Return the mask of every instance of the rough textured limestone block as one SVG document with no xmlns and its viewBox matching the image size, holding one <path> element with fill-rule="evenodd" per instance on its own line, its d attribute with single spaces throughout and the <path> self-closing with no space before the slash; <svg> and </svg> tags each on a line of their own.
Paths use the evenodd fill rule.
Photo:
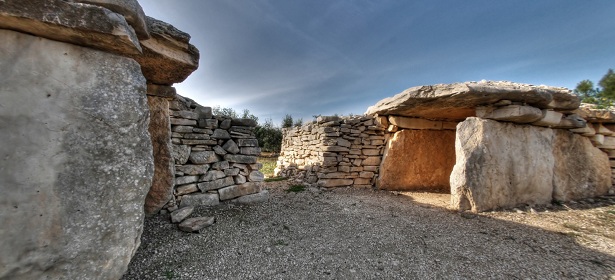
<svg viewBox="0 0 615 280">
<path fill-rule="evenodd" d="M 119 279 L 125 271 L 130 260 L 139 244 L 143 225 L 145 197 L 152 183 L 154 164 L 151 141 L 148 131 L 149 116 L 146 95 L 146 85 L 138 64 L 128 58 L 7 30 L 0 30 L 0 163 L 0 225 L 0 279 Z M 50 5 L 51 1 L 37 1 L 36 5 Z M 0 2 L 1 10 L 9 2 Z M 8 23 L 3 17 L 0 24 Z"/>
<path fill-rule="evenodd" d="M 597 124 L 593 124 L 595 129 L 596 133 L 601 134 L 607 136 L 611 136 L 615 134 L 615 132 L 614 132 L 607 128 L 603 125 L 599 123 L 595 123 Z"/>
<path fill-rule="evenodd" d="M 607 194 L 611 184 L 611 170 L 608 155 L 592 145 L 587 137 L 581 136 L 565 130 L 556 129 L 553 146 L 554 160 L 555 158 L 553 185 L 553 199 L 559 201 L 566 201 L 598 196 Z"/>
<path fill-rule="evenodd" d="M 186 145 L 172 145 L 172 151 L 171 149 L 172 156 L 175 162 L 175 164 L 183 164 L 187 163 L 188 160 L 191 153 L 191 147 Z"/>
<path fill-rule="evenodd" d="M 317 183 L 319 187 L 334 187 L 349 186 L 353 184 L 355 180 L 351 179 L 319 179 Z"/>
<path fill-rule="evenodd" d="M 519 123 L 529 123 L 537 121 L 541 119 L 543 115 L 542 111 L 538 108 L 533 107 L 529 106 L 515 105 L 510 105 L 506 106 L 494 108 L 490 107 L 476 107 L 476 116 L 482 118 L 503 121 Z"/>
<path fill-rule="evenodd" d="M 560 123 L 556 126 L 553 127 L 556 128 L 563 128 L 567 129 L 582 128 L 586 126 L 587 124 L 586 120 L 576 114 L 572 114 L 566 116 L 561 119 Z"/>
<path fill-rule="evenodd" d="M 554 134 L 552 129 L 533 126 L 519 125 L 476 118 L 469 118 L 458 125 L 455 143 L 456 157 L 456 162 L 450 178 L 452 207 L 462 210 L 470 209 L 477 212 L 504 207 L 512 207 L 522 204 L 545 204 L 551 202 L 553 190 L 553 168 L 555 161 L 552 150 Z"/>
<path fill-rule="evenodd" d="M 220 203 L 219 199 L 218 194 L 214 193 L 201 193 L 203 194 L 198 194 L 184 195 L 182 198 L 180 205 L 181 207 L 194 206 L 204 205 L 205 206 L 214 206 L 219 204 Z"/>
<path fill-rule="evenodd" d="M 152 185 L 146 197 L 145 204 L 145 211 L 146 215 L 151 215 L 156 213 L 171 199 L 173 192 L 175 169 L 172 156 L 171 129 L 169 119 L 168 100 L 160 97 L 147 96 L 150 114 L 149 131 L 153 147 L 154 165 L 154 173 Z"/>
<path fill-rule="evenodd" d="M 451 172 L 455 163 L 455 131 L 447 130 L 438 131 L 428 130 L 403 130 L 395 133 L 389 141 L 380 167 L 379 188 L 390 190 L 432 190 L 450 192 L 450 187 L 449 180 Z"/>
<path fill-rule="evenodd" d="M 194 210 L 194 206 L 187 206 L 189 207 L 184 207 L 172 212 L 171 215 L 171 222 L 174 223 L 179 223 L 181 222 L 189 216 Z"/>
<path fill-rule="evenodd" d="M 260 192 L 248 195 L 243 196 L 230 200 L 230 203 L 239 204 L 254 204 L 267 202 L 269 199 L 269 191 L 267 190 L 262 190 Z"/>
<path fill-rule="evenodd" d="M 587 124 L 586 126 L 582 128 L 578 128 L 570 129 L 570 131 L 576 133 L 580 134 L 584 136 L 592 136 L 596 134 L 596 132 L 592 125 L 591 124 Z"/>
<path fill-rule="evenodd" d="M 615 149 L 615 137 L 611 136 L 606 136 L 602 137 L 604 138 L 603 142 L 599 145 L 597 147 L 601 149 L 611 150 Z M 602 135 L 600 134 L 596 134 L 596 135 L 592 137 L 592 139 L 596 137 L 598 135 Z"/>
<path fill-rule="evenodd" d="M 389 116 L 389 122 L 394 125 L 400 128 L 413 129 L 425 129 L 442 130 L 442 121 L 433 121 L 425 119 L 419 118 L 414 118 L 398 116 Z"/>
<path fill-rule="evenodd" d="M 451 84 L 441 84 L 426 86 L 419 86 L 408 89 L 392 97 L 386 98 L 380 101 L 375 105 L 368 108 L 366 115 L 394 115 L 432 119 L 451 120 L 463 120 L 468 117 L 475 116 L 474 107 L 491 104 L 496 104 L 501 100 L 507 100 L 517 102 L 522 102 L 541 109 L 574 110 L 579 106 L 580 100 L 569 89 L 544 86 L 539 86 L 501 81 L 480 81 L 478 82 L 467 82 Z"/>
<path fill-rule="evenodd" d="M 147 85 L 147 94 L 153 96 L 162 97 L 166 98 L 170 100 L 173 100 L 177 95 L 176 89 L 174 87 L 162 85 L 158 85 L 149 83 Z M 192 131 L 187 131 L 190 132 Z"/>
<path fill-rule="evenodd" d="M 209 191 L 210 190 L 214 190 L 233 185 L 235 182 L 233 178 L 234 177 L 225 177 L 223 178 L 214 180 L 200 183 L 197 185 L 199 189 L 203 192 Z"/>
<path fill-rule="evenodd" d="M 60 0 L 30 1 L 13 0 L 0 1 L 0 29 L 7 29 L 19 31 L 54 40 L 89 47 L 122 55 L 141 55 L 141 47 L 133 28 L 127 23 L 124 17 L 100 6 L 86 5 Z"/>
<path fill-rule="evenodd" d="M 559 112 L 548 110 L 544 110 L 543 108 L 542 113 L 542 117 L 541 119 L 531 124 L 539 126 L 551 127 L 559 125 L 563 116 L 563 114 Z"/>
<path fill-rule="evenodd" d="M 249 182 L 239 185 L 234 185 L 220 189 L 218 191 L 221 200 L 227 200 L 247 195 L 256 193 L 261 191 L 261 184 L 254 182 Z"/>
<path fill-rule="evenodd" d="M 194 152 L 190 153 L 189 159 L 191 163 L 198 164 L 207 164 L 216 162 L 220 161 L 220 157 L 213 151 L 201 151 L 199 152 Z"/>
<path fill-rule="evenodd" d="M 589 138 L 594 145 L 599 146 L 603 145 L 605 140 L 605 136 L 601 134 L 596 134 L 590 137 Z"/>
<path fill-rule="evenodd" d="M 131 55 L 141 66 L 143 74 L 149 82 L 162 85 L 170 85 L 174 83 L 179 83 L 185 80 L 192 72 L 198 68 L 199 57 L 199 53 L 198 49 L 189 43 L 190 35 L 177 29 L 173 26 L 162 21 L 146 16 L 147 27 L 152 38 L 140 41 L 143 51 L 143 55 Z"/>
<path fill-rule="evenodd" d="M 139 39 L 144 40 L 150 38 L 149 30 L 148 29 L 145 18 L 145 15 L 140 5 L 137 0 L 71 0 L 77 2 L 95 5 L 99 6 L 104 7 L 116 13 L 121 14 L 134 30 L 136 33 Z"/>
<path fill-rule="evenodd" d="M 215 217 L 193 217 L 195 218 L 191 218 L 187 219 L 178 225 L 179 229 L 185 232 L 198 232 L 202 229 L 209 226 L 213 225 L 215 221 Z"/>
</svg>

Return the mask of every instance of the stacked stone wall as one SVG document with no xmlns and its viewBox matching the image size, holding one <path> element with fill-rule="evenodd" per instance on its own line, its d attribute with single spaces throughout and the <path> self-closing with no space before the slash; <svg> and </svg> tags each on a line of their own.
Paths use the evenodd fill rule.
<svg viewBox="0 0 615 280">
<path fill-rule="evenodd" d="M 211 107 L 204 107 L 187 98 L 178 95 L 169 103 L 172 155 L 174 166 L 174 180 L 173 197 L 162 209 L 172 212 L 180 208 L 203 205 L 208 206 L 216 205 L 223 201 L 229 201 L 233 203 L 247 203 L 263 201 L 268 199 L 268 191 L 262 189 L 262 182 L 265 176 L 259 170 L 263 165 L 257 162 L 257 158 L 261 151 L 254 133 L 255 121 L 250 119 L 233 119 L 221 116 L 213 116 Z"/>
<path fill-rule="evenodd" d="M 385 128 L 377 123 L 373 117 L 367 116 L 341 117 L 329 116 L 321 116 L 314 122 L 298 127 L 283 129 L 283 136 L 282 151 L 277 163 L 276 176 L 291 177 L 304 184 L 328 187 L 356 186 L 361 187 L 373 186 L 378 175 L 384 146 L 387 140 L 384 132 Z"/>
</svg>

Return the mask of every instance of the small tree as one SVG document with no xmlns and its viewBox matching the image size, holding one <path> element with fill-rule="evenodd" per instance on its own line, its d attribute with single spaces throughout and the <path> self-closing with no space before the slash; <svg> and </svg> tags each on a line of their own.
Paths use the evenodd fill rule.
<svg viewBox="0 0 615 280">
<path fill-rule="evenodd" d="M 301 127 L 303 124 L 303 119 L 301 118 L 297 119 L 294 122 L 294 126 L 297 127 Z"/>
<path fill-rule="evenodd" d="M 237 113 L 234 109 L 225 107 L 223 108 L 220 106 L 218 105 L 214 107 L 213 106 L 212 111 L 215 116 L 221 116 L 229 118 L 238 118 L 238 114 Z"/>
<path fill-rule="evenodd" d="M 251 119 L 258 123 L 258 117 L 250 113 L 251 112 L 247 109 L 244 109 L 242 114 L 241 118 L 244 118 Z"/>
<path fill-rule="evenodd" d="M 270 118 L 265 120 L 265 123 L 261 125 L 259 124 L 255 129 L 255 135 L 258 140 L 259 144 L 263 151 L 268 152 L 280 152 L 281 148 L 282 138 L 282 133 L 280 128 L 274 126 L 272 121 Z"/>
<path fill-rule="evenodd" d="M 615 99 L 615 74 L 613 70 L 614 69 L 609 69 L 607 72 L 598 83 L 599 85 L 602 89 L 601 93 L 602 97 L 610 99 L 611 101 Z"/>
<path fill-rule="evenodd" d="M 596 104 L 598 108 L 605 108 L 613 105 L 615 101 L 615 74 L 612 69 L 609 69 L 599 82 L 598 84 L 600 87 L 594 89 L 594 84 L 589 80 L 584 80 L 578 83 L 574 91 L 581 98 L 582 102 Z"/>
<path fill-rule="evenodd" d="M 291 115 L 290 114 L 286 114 L 282 121 L 282 128 L 289 128 L 293 126 L 293 119 Z"/>
</svg>

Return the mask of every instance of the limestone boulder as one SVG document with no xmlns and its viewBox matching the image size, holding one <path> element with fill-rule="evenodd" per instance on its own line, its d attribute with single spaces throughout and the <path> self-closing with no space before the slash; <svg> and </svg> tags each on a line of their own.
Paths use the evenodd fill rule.
<svg viewBox="0 0 615 280">
<path fill-rule="evenodd" d="M 573 111 L 582 118 L 586 120 L 591 122 L 608 123 L 615 123 L 615 111 L 607 109 L 597 109 L 595 104 L 587 104 L 583 103 L 577 110 Z"/>
<path fill-rule="evenodd" d="M 159 85 L 148 83 L 147 86 L 147 94 L 153 96 L 163 97 L 168 99 L 171 100 L 175 99 L 177 95 L 176 90 L 174 87 L 169 86 Z"/>
<path fill-rule="evenodd" d="M 169 119 L 168 100 L 164 98 L 152 96 L 147 96 L 150 114 L 149 131 L 153 147 L 154 165 L 154 174 L 152 184 L 146 197 L 145 204 L 145 211 L 146 215 L 151 215 L 156 213 L 172 198 L 175 172 L 174 160 L 172 156 L 171 129 Z"/>
<path fill-rule="evenodd" d="M 137 56 L 141 55 L 142 49 L 134 29 L 126 22 L 125 17 L 110 10 L 99 6 L 68 2 L 63 0 L 30 1 L 14 0 L 0 1 L 0 29 L 8 29 L 35 35 L 41 37 L 88 47 L 123 55 L 132 55 Z"/>
<path fill-rule="evenodd" d="M 377 184 L 380 189 L 393 190 L 424 190 L 450 192 L 449 177 L 455 163 L 455 131 L 447 130 L 438 131 L 430 130 L 403 130 L 395 133 L 389 141 L 380 166 L 380 176 Z"/>
<path fill-rule="evenodd" d="M 553 199 L 557 201 L 566 201 L 598 196 L 607 194 L 612 184 L 611 179 L 611 170 L 608 155 L 592 145 L 589 139 L 566 130 L 556 129 L 553 147 L 553 151 L 555 163 L 554 167 L 553 190 Z"/>
<path fill-rule="evenodd" d="M 470 210 L 477 212 L 491 209 L 512 207 L 522 204 L 545 204 L 551 202 L 553 190 L 553 181 L 555 160 L 552 150 L 554 134 L 552 129 L 540 127 L 514 124 L 476 118 L 469 118 L 458 125 L 455 143 L 456 161 L 450 177 L 452 206 L 461 210 Z"/>
<path fill-rule="evenodd" d="M 154 168 L 152 146 L 148 130 L 149 116 L 145 80 L 137 63 L 131 59 L 104 52 L 8 30 L 0 30 L 0 155 L 0 214 L 0 241 L 0 279 L 120 279 L 139 244 L 143 226 L 145 197 L 151 184 Z M 3 14 L 0 25 L 7 25 L 6 6 L 22 8 L 12 3 L 35 3 L 28 12 L 57 11 L 55 22 L 81 24 L 71 12 L 104 20 L 96 14 L 82 14 L 83 10 L 63 1 L 0 1 L 0 9 Z"/>
<path fill-rule="evenodd" d="M 220 200 L 227 200 L 242 196 L 248 195 L 260 192 L 262 187 L 261 183 L 255 182 L 249 182 L 239 185 L 234 185 L 223 188 L 218 190 Z"/>
<path fill-rule="evenodd" d="M 199 52 L 197 48 L 189 43 L 190 35 L 165 22 L 146 16 L 147 27 L 152 38 L 140 41 L 143 51 L 142 55 L 137 54 L 129 56 L 140 64 L 143 74 L 150 83 L 162 85 L 169 85 L 182 82 L 194 71 L 198 68 L 199 56 Z"/>
<path fill-rule="evenodd" d="M 441 84 L 429 86 L 421 86 L 410 88 L 392 97 L 386 98 L 380 101 L 375 105 L 368 108 L 366 115 L 394 115 L 425 118 L 436 120 L 462 120 L 475 114 L 474 107 L 492 105 L 501 100 L 524 103 L 540 109 L 573 110 L 579 106 L 580 102 L 578 97 L 572 94 L 570 90 L 562 88 L 524 84 L 501 81 L 482 81 L 478 82 L 469 82 L 450 84 Z"/>
<path fill-rule="evenodd" d="M 114 12 L 122 15 L 128 23 L 135 31 L 139 39 L 143 40 L 151 38 L 150 36 L 146 21 L 145 15 L 140 5 L 137 0 L 72 0 L 74 2 L 95 5 L 103 7 L 108 9 Z M 71 0 L 67 0 L 70 2 Z"/>
</svg>

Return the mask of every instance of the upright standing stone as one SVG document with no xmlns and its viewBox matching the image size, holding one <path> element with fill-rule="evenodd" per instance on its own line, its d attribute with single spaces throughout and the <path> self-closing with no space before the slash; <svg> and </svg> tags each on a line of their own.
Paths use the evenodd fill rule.
<svg viewBox="0 0 615 280">
<path fill-rule="evenodd" d="M 0 30 L 0 153 L 0 225 L 0 279 L 119 279 L 126 270 L 129 262 L 139 244 L 143 226 L 145 196 L 152 183 L 153 168 L 152 147 L 148 129 L 149 115 L 146 94 L 146 84 L 139 66 L 134 60 L 99 51 L 7 30 Z"/>
<path fill-rule="evenodd" d="M 592 145 L 589 139 L 565 130 L 556 129 L 555 140 L 553 147 L 553 151 L 555 160 L 553 185 L 554 183 L 553 199 L 557 201 L 565 201 L 598 196 L 607 194 L 611 184 L 611 170 L 608 155 Z"/>
<path fill-rule="evenodd" d="M 450 178 L 452 206 L 461 210 L 470 209 L 477 212 L 503 207 L 512 207 L 522 204 L 545 204 L 551 202 L 553 190 L 553 167 L 555 163 L 552 150 L 554 133 L 552 129 L 540 127 L 502 123 L 495 121 L 476 118 L 469 118 L 458 125 L 455 145 L 456 153 L 456 162 Z"/>
<path fill-rule="evenodd" d="M 152 185 L 146 197 L 145 204 L 145 214 L 150 215 L 157 213 L 172 197 L 173 192 L 175 168 L 173 163 L 171 137 L 171 129 L 169 119 L 168 100 L 162 97 L 148 96 L 148 103 L 150 111 L 150 116 L 149 131 L 153 147 L 154 165 L 154 173 Z"/>
</svg>

